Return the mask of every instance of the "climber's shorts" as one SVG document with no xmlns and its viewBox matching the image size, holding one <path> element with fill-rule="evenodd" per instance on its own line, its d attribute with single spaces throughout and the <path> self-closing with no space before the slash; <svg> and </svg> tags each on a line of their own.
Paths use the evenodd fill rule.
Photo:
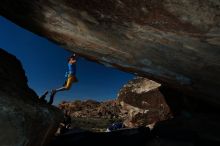
<svg viewBox="0 0 220 146">
<path fill-rule="evenodd" d="M 66 89 L 70 89 L 72 85 L 73 82 L 77 82 L 76 76 L 70 75 L 65 83 L 65 87 Z"/>
</svg>

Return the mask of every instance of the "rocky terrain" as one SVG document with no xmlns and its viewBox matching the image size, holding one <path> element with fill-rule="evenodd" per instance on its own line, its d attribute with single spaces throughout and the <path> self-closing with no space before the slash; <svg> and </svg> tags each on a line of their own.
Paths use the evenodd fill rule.
<svg viewBox="0 0 220 146">
<path fill-rule="evenodd" d="M 219 95 L 220 85 L 220 2 L 215 0 L 104 0 L 31 0 L 1 0 L 0 5 L 0 15 L 25 28 L 39 35 L 43 36 L 69 50 L 75 52 L 84 57 L 96 62 L 157 81 L 163 85 L 155 90 L 149 91 L 154 95 L 158 95 L 159 99 L 153 99 L 150 94 L 145 100 L 144 98 L 149 92 L 144 93 L 141 88 L 129 91 L 126 97 L 126 89 L 130 89 L 129 85 L 122 90 L 118 99 L 120 105 L 128 111 L 127 115 L 132 115 L 125 123 L 129 126 L 136 126 L 136 124 L 151 123 L 155 121 L 159 121 L 150 134 L 144 132 L 145 136 L 137 134 L 135 138 L 142 137 L 149 146 L 166 145 L 200 145 L 219 145 L 220 141 L 219 111 L 220 103 Z M 34 142 L 28 140 L 34 134 L 22 132 L 31 130 L 33 125 L 26 127 L 22 125 L 23 121 L 29 121 L 27 117 L 31 117 L 36 113 L 32 118 L 38 117 L 36 104 L 31 104 L 36 98 L 30 99 L 22 95 L 35 95 L 27 87 L 25 77 L 17 78 L 9 70 L 5 69 L 9 66 L 7 60 L 2 60 L 0 69 L 2 84 L 0 89 L 1 93 L 0 104 L 4 103 L 0 114 L 2 116 L 0 122 L 4 132 L 6 127 L 11 127 L 3 121 L 8 118 L 14 121 L 16 115 L 22 115 L 13 127 L 21 127 L 20 131 L 16 131 L 17 128 L 11 128 L 9 134 L 0 136 L 2 143 L 14 143 L 18 140 L 22 143 Z M 20 108 L 14 107 L 14 103 L 20 103 L 19 99 L 13 97 L 21 97 L 22 101 L 29 104 L 36 108 L 30 108 L 22 105 Z M 80 142 L 92 142 L 92 140 L 102 139 L 104 135 L 94 138 L 90 133 Z M 175 117 L 166 121 L 161 121 L 160 115 L 166 119 L 168 111 L 167 105 Z M 74 115 L 82 115 L 86 116 L 86 111 L 77 111 Z M 22 109 L 28 112 L 27 116 L 17 113 Z M 25 82 L 17 89 L 17 83 L 20 83 L 19 79 L 23 79 Z M 148 119 L 147 123 L 139 119 L 139 115 Z M 8 109 L 10 116 L 5 115 L 4 109 Z M 11 140 L 12 132 L 18 138 Z M 158 100 L 163 96 L 167 104 L 166 106 L 163 100 Z M 124 140 L 128 139 L 132 141 L 131 137 L 124 137 Z M 40 136 L 49 134 L 44 131 Z M 11 88 L 17 92 L 7 91 Z M 35 139 L 37 145 L 40 145 L 38 140 Z M 144 96 L 139 96 L 140 91 Z M 162 105 L 154 104 L 155 103 L 161 103 Z M 44 127 L 48 128 L 48 124 Z M 108 140 L 108 136 L 104 137 Z M 115 138 L 113 134 L 111 138 Z"/>
<path fill-rule="evenodd" d="M 0 48 L 0 132 L 0 146 L 41 146 L 47 144 L 51 139 L 58 126 L 62 119 L 62 113 L 59 109 L 40 102 L 38 99 L 38 97 L 34 91 L 28 87 L 27 83 L 27 79 L 24 71 L 21 64 L 16 57 L 8 53 Z"/>
<path fill-rule="evenodd" d="M 216 106 L 220 105 L 219 95 L 220 85 L 220 48 L 220 2 L 217 0 L 138 0 L 76 0 L 14 0 L 1 0 L 0 5 L 0 14 L 15 23 L 31 31 L 47 38 L 59 44 L 63 47 L 79 54 L 91 60 L 129 72 L 135 73 L 157 81 L 170 88 L 175 91 L 179 91 L 191 99 L 203 100 Z"/>
<path fill-rule="evenodd" d="M 167 87 L 144 78 L 136 78 L 132 80 L 121 89 L 116 100 L 104 102 L 88 101 L 76 101 L 71 103 L 63 102 L 60 106 L 61 109 L 66 109 L 71 111 L 71 115 L 75 121 L 73 124 L 83 123 L 75 127 L 89 125 L 86 130 L 99 131 L 105 129 L 107 125 L 117 120 L 123 121 L 126 126 L 133 129 L 126 129 L 109 133 L 103 132 L 79 131 L 81 132 L 74 131 L 55 137 L 53 136 L 59 123 L 63 119 L 61 113 L 57 108 L 49 106 L 39 100 L 35 92 L 27 86 L 27 79 L 20 63 L 15 57 L 0 49 L 0 101 L 0 130 L 5 132 L 0 133 L 0 145 L 5 146 L 42 146 L 48 144 L 51 146 L 56 146 L 65 145 L 65 146 L 90 144 L 95 145 L 106 145 L 121 144 L 134 145 L 136 144 L 145 146 L 170 145 L 198 146 L 205 145 L 214 145 L 218 146 L 220 144 L 219 125 L 220 120 L 218 110 L 219 109 L 206 102 L 202 101 L 193 100 L 186 96 L 174 91 Z M 100 122 L 106 119 L 104 123 Z M 171 115 L 174 115 L 173 119 Z"/>
<path fill-rule="evenodd" d="M 77 100 L 78 101 L 68 102 L 63 102 L 59 104 L 59 108 L 65 110 L 69 111 L 72 119 L 72 127 L 75 128 L 75 127 L 92 131 L 105 131 L 108 126 L 117 121 L 121 121 L 120 107 L 116 100 L 101 102 L 90 100 L 83 101 Z"/>
<path fill-rule="evenodd" d="M 71 115 L 75 117 L 82 117 L 80 118 L 86 117 L 103 118 L 112 118 L 117 117 L 119 116 L 120 108 L 116 101 L 112 100 L 112 101 L 99 102 L 91 100 L 82 101 L 78 100 L 71 102 L 61 102 L 63 103 L 59 104 L 59 108 L 64 109 L 66 109 L 71 112 Z"/>
<path fill-rule="evenodd" d="M 133 128 L 142 126 L 146 126 L 153 125 L 157 122 L 172 118 L 172 114 L 163 96 L 159 90 L 160 84 L 145 78 L 138 77 L 130 81 L 121 89 L 116 100 L 107 101 L 103 102 L 99 102 L 91 100 L 83 101 L 78 100 L 71 102 L 62 102 L 59 106 L 59 108 L 69 111 L 72 118 L 72 127 L 78 127 L 89 130 L 93 130 L 104 131 L 110 125 L 115 122 L 123 122 L 127 128 Z"/>
<path fill-rule="evenodd" d="M 73 121 L 72 125 L 78 127 L 83 128 L 87 131 L 73 131 L 64 135 L 59 136 L 52 141 L 52 146 L 57 146 L 60 144 L 64 144 L 67 146 L 71 146 L 72 144 L 85 145 L 91 144 L 96 145 L 111 145 L 116 144 L 135 145 L 137 144 L 143 146 L 171 146 L 169 145 L 178 146 L 182 145 L 185 146 L 198 146 L 205 145 L 218 146 L 220 143 L 219 127 L 220 118 L 218 118 L 218 111 L 206 103 L 201 102 L 197 103 L 188 101 L 189 98 L 168 89 L 155 82 L 145 78 L 138 77 L 126 83 L 119 92 L 116 100 L 106 102 L 86 101 L 65 102 L 60 104 L 60 108 L 70 110 Z M 126 125 L 125 129 L 109 133 L 103 132 L 108 125 L 116 119 L 121 121 Z M 103 125 L 103 120 L 106 120 Z M 87 126 L 88 122 L 90 126 Z"/>
</svg>

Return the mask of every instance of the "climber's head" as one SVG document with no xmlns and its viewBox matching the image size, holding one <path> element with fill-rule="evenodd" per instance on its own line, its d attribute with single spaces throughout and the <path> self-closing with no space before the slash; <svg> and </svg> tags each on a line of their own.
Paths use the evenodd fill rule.
<svg viewBox="0 0 220 146">
<path fill-rule="evenodd" d="M 76 54 L 74 52 L 68 59 L 68 63 L 72 64 L 76 63 Z"/>
<path fill-rule="evenodd" d="M 74 53 L 68 58 L 68 62 L 71 62 L 76 61 L 76 54 Z"/>
</svg>

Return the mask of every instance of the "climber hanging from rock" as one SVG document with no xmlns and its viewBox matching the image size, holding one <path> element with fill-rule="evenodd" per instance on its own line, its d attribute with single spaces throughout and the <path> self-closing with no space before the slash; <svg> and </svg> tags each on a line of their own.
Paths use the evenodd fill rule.
<svg viewBox="0 0 220 146">
<path fill-rule="evenodd" d="M 56 93 L 62 91 L 69 90 L 71 87 L 72 83 L 77 82 L 78 82 L 78 79 L 76 77 L 76 66 L 77 60 L 77 56 L 75 53 L 71 55 L 68 59 L 68 73 L 67 71 L 65 75 L 66 79 L 66 80 L 63 86 L 57 89 L 52 89 L 50 93 L 50 99 L 48 103 L 51 104 L 52 104 Z M 46 91 L 40 98 L 41 100 L 45 100 L 46 96 L 48 93 L 48 91 Z"/>
</svg>

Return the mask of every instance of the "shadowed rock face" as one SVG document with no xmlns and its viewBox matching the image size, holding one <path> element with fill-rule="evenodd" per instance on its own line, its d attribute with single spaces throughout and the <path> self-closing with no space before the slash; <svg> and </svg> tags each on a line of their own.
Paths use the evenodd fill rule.
<svg viewBox="0 0 220 146">
<path fill-rule="evenodd" d="M 24 71 L 21 64 L 15 57 L 0 49 L 0 132 L 0 146 L 41 146 L 46 144 L 56 130 L 59 123 L 62 119 L 62 113 L 56 108 L 39 102 L 39 100 L 35 92 L 28 87 L 27 83 L 27 79 Z"/>
<path fill-rule="evenodd" d="M 83 56 L 109 66 L 117 67 L 117 68 L 156 80 L 172 88 L 179 89 L 182 93 L 196 97 L 211 103 L 220 104 L 219 96 L 220 82 L 220 2 L 215 0 L 138 0 L 73 0 L 75 1 L 67 0 L 1 0 L 0 10 L 0 14 L 21 26 L 60 44 L 67 49 L 78 53 Z"/>
</svg>

